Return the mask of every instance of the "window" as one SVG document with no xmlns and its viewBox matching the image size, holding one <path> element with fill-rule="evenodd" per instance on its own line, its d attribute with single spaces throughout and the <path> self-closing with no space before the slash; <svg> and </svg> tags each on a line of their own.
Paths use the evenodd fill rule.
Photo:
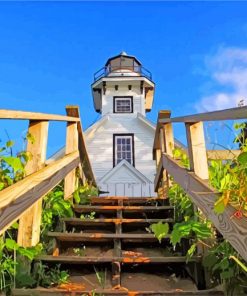
<svg viewBox="0 0 247 296">
<path fill-rule="evenodd" d="M 114 113 L 132 113 L 133 111 L 133 97 L 114 97 Z"/>
<path fill-rule="evenodd" d="M 134 138 L 133 134 L 119 134 L 113 136 L 114 145 L 112 146 L 114 147 L 113 160 L 114 166 L 121 162 L 124 159 L 134 166 Z"/>
</svg>

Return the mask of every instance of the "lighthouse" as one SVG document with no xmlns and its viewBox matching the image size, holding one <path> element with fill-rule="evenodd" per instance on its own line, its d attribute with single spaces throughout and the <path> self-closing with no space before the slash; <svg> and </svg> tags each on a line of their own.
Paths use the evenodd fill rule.
<svg viewBox="0 0 247 296">
<path fill-rule="evenodd" d="M 125 52 L 121 52 L 120 54 L 110 58 L 106 61 L 105 66 L 94 74 L 94 80 L 91 86 L 95 111 L 101 114 L 100 119 L 88 128 L 85 132 L 85 137 L 89 156 L 99 189 L 108 192 L 107 195 L 112 196 L 143 197 L 155 196 L 154 190 L 155 162 L 153 161 L 152 150 L 155 131 L 155 125 L 146 118 L 146 113 L 151 111 L 153 103 L 155 85 L 152 79 L 152 74 L 142 64 L 136 57 L 129 55 Z"/>
</svg>

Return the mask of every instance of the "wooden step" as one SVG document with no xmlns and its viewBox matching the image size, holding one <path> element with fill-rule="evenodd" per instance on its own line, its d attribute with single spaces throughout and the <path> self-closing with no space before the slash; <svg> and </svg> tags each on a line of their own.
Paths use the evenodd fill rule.
<svg viewBox="0 0 247 296">
<path fill-rule="evenodd" d="M 47 255 L 40 255 L 34 260 L 49 262 L 69 264 L 87 264 L 104 263 L 119 262 L 127 264 L 136 263 L 142 264 L 153 263 L 159 264 L 164 263 L 186 263 L 186 256 L 175 256 L 143 257 L 139 256 L 133 257 L 135 256 L 112 257 L 111 256 L 107 257 L 105 256 L 101 257 L 97 257 L 71 256 L 61 255 L 57 256 Z M 197 262 L 201 261 L 201 256 L 194 256 L 187 261 L 189 262 Z"/>
<path fill-rule="evenodd" d="M 48 232 L 48 237 L 53 237 L 61 241 L 77 242 L 94 241 L 100 240 L 101 241 L 107 241 L 116 239 L 120 239 L 126 242 L 148 241 L 159 241 L 155 238 L 153 234 L 143 233 L 144 234 L 134 233 L 81 233 L 74 233 L 52 232 Z M 164 239 L 167 239 L 171 236 L 167 235 Z"/>
<path fill-rule="evenodd" d="M 122 200 L 123 204 L 143 204 L 159 202 L 162 203 L 166 201 L 166 199 L 157 197 L 122 197 L 111 196 L 107 197 L 91 197 L 89 198 L 89 202 L 92 204 L 111 204 L 115 203 L 115 204 Z"/>
<path fill-rule="evenodd" d="M 121 210 L 124 212 L 141 212 L 145 213 L 146 212 L 150 212 L 168 210 L 172 210 L 175 208 L 172 206 L 116 206 L 108 206 L 110 205 L 104 206 L 96 206 L 92 205 L 88 206 L 89 205 L 78 205 L 74 206 L 74 211 L 78 213 L 82 213 L 99 212 L 116 212 L 117 210 Z"/>
<path fill-rule="evenodd" d="M 151 224 L 160 222 L 160 221 L 164 223 L 172 223 L 175 221 L 174 220 L 170 218 L 166 219 L 121 219 L 114 218 L 112 219 L 107 218 L 93 219 L 70 218 L 64 218 L 60 220 L 66 223 L 66 224 L 73 225 L 91 225 L 95 224 L 98 226 L 104 226 L 110 224 L 135 224 L 139 225 L 144 224 Z"/>
<path fill-rule="evenodd" d="M 55 296 L 60 296 L 67 295 L 65 296 L 89 295 L 100 295 L 119 296 L 117 295 L 126 296 L 150 296 L 148 295 L 155 296 L 171 296 L 169 295 L 176 296 L 199 296 L 201 295 L 206 296 L 220 296 L 224 295 L 223 291 L 218 290 L 214 289 L 206 290 L 188 291 L 176 290 L 176 289 L 168 291 L 133 291 L 122 288 L 116 289 L 101 290 L 97 289 L 88 291 L 88 290 L 81 289 L 73 290 L 73 287 L 69 290 L 58 288 L 37 288 L 33 289 L 12 289 L 12 296 L 38 296 L 42 295 L 46 296 L 50 295 Z"/>
</svg>

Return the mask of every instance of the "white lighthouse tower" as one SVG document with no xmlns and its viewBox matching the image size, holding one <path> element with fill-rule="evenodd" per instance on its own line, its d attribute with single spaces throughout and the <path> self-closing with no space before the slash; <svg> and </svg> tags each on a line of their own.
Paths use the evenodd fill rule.
<svg viewBox="0 0 247 296">
<path fill-rule="evenodd" d="M 85 137 L 91 163 L 99 186 L 102 191 L 107 191 L 109 196 L 131 196 L 129 197 L 155 196 L 154 187 L 155 163 L 152 157 L 152 150 L 155 130 L 155 126 L 146 118 L 146 113 L 152 109 L 154 90 L 155 85 L 152 79 L 151 73 L 143 67 L 141 63 L 134 57 L 123 52 L 118 55 L 110 58 L 102 69 L 95 73 L 92 89 L 95 111 L 101 114 L 101 118 L 85 131 Z"/>
</svg>

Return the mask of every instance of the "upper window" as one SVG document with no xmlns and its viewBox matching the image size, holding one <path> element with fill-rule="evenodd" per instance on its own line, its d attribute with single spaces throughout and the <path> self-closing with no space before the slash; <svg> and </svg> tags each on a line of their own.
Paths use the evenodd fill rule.
<svg viewBox="0 0 247 296">
<path fill-rule="evenodd" d="M 114 113 L 132 113 L 133 111 L 133 97 L 114 97 Z"/>
</svg>

